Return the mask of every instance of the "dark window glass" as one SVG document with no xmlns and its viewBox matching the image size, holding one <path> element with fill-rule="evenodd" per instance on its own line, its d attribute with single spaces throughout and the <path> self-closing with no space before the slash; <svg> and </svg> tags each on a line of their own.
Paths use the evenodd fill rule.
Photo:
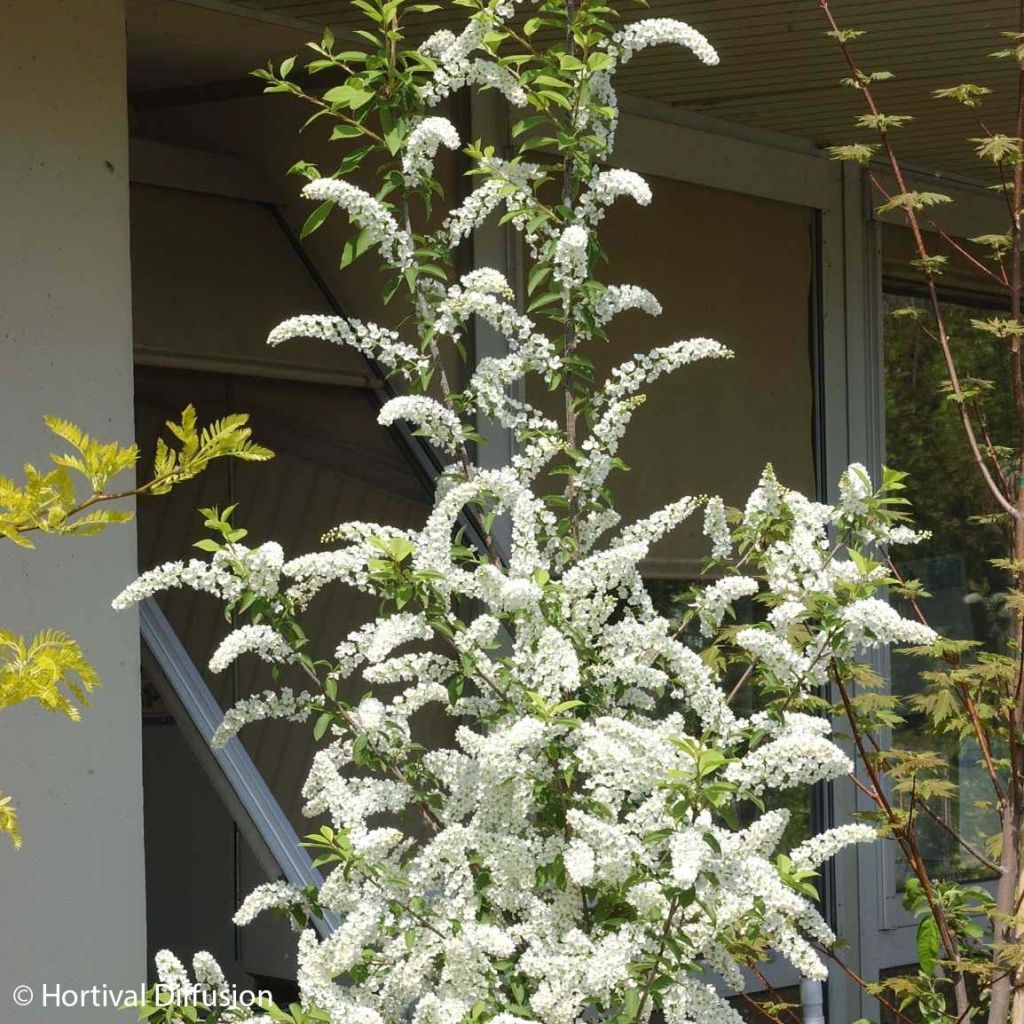
<svg viewBox="0 0 1024 1024">
<path fill-rule="evenodd" d="M 930 624 L 947 637 L 979 641 L 982 650 L 1005 651 L 1010 620 L 1005 605 L 1007 578 L 990 560 L 1005 555 L 1008 542 L 1003 525 L 976 521 L 995 509 L 967 446 L 956 405 L 949 399 L 942 350 L 924 329 L 931 320 L 924 299 L 892 292 L 887 294 L 884 344 L 887 464 L 909 474 L 907 497 L 912 501 L 916 527 L 931 531 L 932 537 L 920 544 L 892 552 L 902 575 L 921 580 L 930 596 L 920 603 Z M 950 779 L 960 787 L 957 797 L 932 800 L 929 806 L 952 828 L 981 848 L 997 827 L 994 813 L 980 806 L 992 793 L 975 740 L 930 734 L 923 716 L 912 715 L 892 738 L 896 748 L 940 751 L 950 763 Z M 994 315 L 980 303 L 949 301 L 942 306 L 963 385 L 984 394 L 985 418 L 977 412 L 977 422 L 998 445 L 1012 440 L 1012 401 L 1006 381 L 1006 353 L 990 335 L 975 330 L 970 321 Z M 979 880 L 987 871 L 939 825 L 922 814 L 916 818 L 928 867 L 939 877 Z M 896 653 L 892 663 L 892 691 L 905 697 L 920 689 L 927 664 Z M 922 313 L 920 321 L 897 311 L 913 309 Z M 908 870 L 898 857 L 898 870 L 905 882 Z"/>
</svg>

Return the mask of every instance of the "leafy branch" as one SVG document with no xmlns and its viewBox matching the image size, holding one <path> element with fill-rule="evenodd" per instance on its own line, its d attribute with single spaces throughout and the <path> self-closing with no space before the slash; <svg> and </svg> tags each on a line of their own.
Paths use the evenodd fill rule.
<svg viewBox="0 0 1024 1024">
<path fill-rule="evenodd" d="M 0 475 L 0 535 L 21 548 L 34 548 L 30 533 L 39 532 L 69 536 L 92 536 L 109 526 L 132 520 L 132 511 L 104 506 L 144 495 L 164 495 L 174 487 L 201 474 L 215 459 L 227 457 L 259 462 L 273 458 L 273 452 L 253 442 L 246 414 L 233 414 L 200 428 L 194 406 L 187 406 L 178 421 L 165 424 L 177 442 L 157 441 L 152 474 L 146 482 L 125 488 L 111 488 L 114 479 L 135 469 L 140 457 L 138 446 L 96 440 L 71 421 L 49 416 L 43 418 L 51 433 L 68 445 L 67 451 L 49 455 L 54 468 L 42 471 L 26 463 L 22 485 Z M 30 640 L 0 628 L 0 711 L 32 700 L 47 711 L 62 714 L 73 721 L 80 720 L 80 706 L 88 706 L 88 694 L 100 685 L 99 677 L 78 643 L 66 633 L 47 628 Z M 0 792 L 0 829 L 18 848 L 23 844 L 17 815 L 10 797 Z"/>
</svg>

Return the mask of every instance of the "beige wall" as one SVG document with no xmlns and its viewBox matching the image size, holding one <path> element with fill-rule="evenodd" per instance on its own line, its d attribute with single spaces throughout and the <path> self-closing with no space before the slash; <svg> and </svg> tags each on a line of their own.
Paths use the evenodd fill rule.
<svg viewBox="0 0 1024 1024">
<path fill-rule="evenodd" d="M 0 436 L 4 437 L 2 472 L 14 472 L 23 459 L 44 460 L 48 445 L 40 416 L 47 411 L 78 420 L 93 433 L 130 442 L 133 433 L 128 221 L 128 179 L 124 68 L 124 14 L 121 0 L 0 0 L 0 119 L 5 143 L 0 148 Z M 109 599 L 135 572 L 135 530 L 125 526 L 97 539 L 42 539 L 36 552 L 1 551 L 0 624 L 28 633 L 46 626 L 62 626 L 81 639 L 106 684 L 78 725 L 25 705 L 0 714 L 0 786 L 19 797 L 26 843 L 19 854 L 0 841 L 0 1020 L 14 1024 L 53 1024 L 63 1014 L 78 1024 L 107 1024 L 111 1009 L 57 1010 L 40 1006 L 42 983 L 73 988 L 138 985 L 144 976 L 144 917 L 137 625 L 134 615 L 112 613 Z M 15 1009 L 10 992 L 19 983 L 36 986 L 36 1002 L 29 1009 Z"/>
<path fill-rule="evenodd" d="M 632 354 L 682 338 L 711 336 L 735 352 L 732 361 L 711 360 L 686 367 L 652 385 L 623 446 L 623 456 L 633 471 L 612 481 L 622 516 L 628 522 L 686 494 L 719 494 L 730 504 L 742 504 L 768 461 L 786 484 L 814 494 L 812 378 L 809 335 L 812 264 L 811 213 L 805 208 L 662 178 L 650 178 L 654 196 L 651 206 L 637 209 L 624 199 L 611 210 L 603 237 L 609 258 L 607 281 L 641 284 L 651 289 L 663 304 L 663 316 L 653 320 L 641 313 L 627 314 L 614 324 L 609 346 L 594 353 L 600 375 Z M 685 524 L 656 549 L 653 567 L 675 575 L 708 553 L 696 520 Z"/>
<path fill-rule="evenodd" d="M 635 415 L 620 452 L 631 470 L 609 478 L 624 522 L 636 520 L 685 495 L 720 494 L 729 504 L 741 505 L 769 461 L 781 479 L 808 494 L 814 494 L 813 407 L 809 305 L 812 282 L 811 212 L 805 208 L 664 178 L 649 177 L 655 199 L 644 209 L 623 200 L 612 208 L 601 232 L 609 263 L 601 272 L 605 283 L 629 283 L 647 286 L 664 306 L 661 318 L 632 311 L 613 321 L 607 345 L 594 345 L 590 351 L 598 380 L 631 355 L 684 338 L 711 337 L 731 348 L 735 359 L 702 361 L 663 377 L 646 389 L 647 400 Z M 708 551 L 699 516 L 683 524 L 655 548 L 646 569 L 651 576 L 686 577 L 697 571 Z M 560 413 L 537 388 L 531 397 L 555 415 Z"/>
</svg>

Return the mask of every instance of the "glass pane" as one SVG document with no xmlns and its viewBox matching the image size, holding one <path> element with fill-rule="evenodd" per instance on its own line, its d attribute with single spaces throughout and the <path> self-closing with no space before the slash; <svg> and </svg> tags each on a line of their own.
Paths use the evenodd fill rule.
<svg viewBox="0 0 1024 1024">
<path fill-rule="evenodd" d="M 913 504 L 915 526 L 932 532 L 931 538 L 911 548 L 892 550 L 902 575 L 920 580 L 931 595 L 920 604 L 931 625 L 947 637 L 979 641 L 987 650 L 1005 651 L 1009 621 L 1002 603 L 1008 580 L 989 560 L 1006 552 L 1006 539 L 1001 525 L 968 522 L 972 517 L 992 513 L 992 502 L 967 449 L 957 408 L 946 396 L 944 362 L 939 346 L 911 316 L 892 315 L 896 309 L 927 309 L 924 299 L 895 293 L 886 295 L 885 364 L 887 464 L 909 474 L 907 496 Z M 951 780 L 959 785 L 958 797 L 933 801 L 929 806 L 944 822 L 980 848 L 997 827 L 994 814 L 977 806 L 992 793 L 975 741 L 929 735 L 922 717 L 914 716 L 893 737 L 894 747 L 940 751 L 949 762 Z M 960 375 L 964 381 L 997 381 L 1004 379 L 1004 351 L 971 327 L 971 320 L 991 316 L 991 311 L 962 301 L 942 303 Z M 917 819 L 923 851 L 930 869 L 939 877 L 981 879 L 987 871 L 940 825 L 920 814 Z M 1011 437 L 1011 395 L 996 388 L 986 393 L 987 429 L 996 443 Z M 921 688 L 923 662 L 896 654 L 892 659 L 893 692 L 906 696 Z M 900 884 L 906 881 L 907 870 L 899 857 Z"/>
</svg>

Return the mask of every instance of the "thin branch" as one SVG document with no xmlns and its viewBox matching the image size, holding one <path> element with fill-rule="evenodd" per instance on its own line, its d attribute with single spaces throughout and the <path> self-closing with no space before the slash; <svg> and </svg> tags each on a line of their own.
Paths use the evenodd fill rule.
<svg viewBox="0 0 1024 1024">
<path fill-rule="evenodd" d="M 929 300 L 939 333 L 939 341 L 951 388 L 956 401 L 963 429 L 974 460 L 989 490 L 999 506 L 1016 520 L 1024 519 L 1024 514 L 1002 494 L 985 461 L 964 396 L 945 325 L 944 317 L 934 275 L 928 266 L 929 252 L 916 211 L 906 205 L 904 211 L 924 273 Z M 863 78 L 859 68 L 854 60 L 830 7 L 829 0 L 818 0 L 818 5 L 824 14 L 854 80 L 859 81 Z M 887 130 L 879 127 L 878 132 L 891 170 L 901 193 L 906 194 L 908 190 L 904 174 Z M 865 81 L 859 87 L 872 116 L 879 117 L 880 113 L 870 88 Z"/>
<path fill-rule="evenodd" d="M 835 952 L 825 947 L 815 944 L 815 948 L 834 963 L 856 984 L 864 991 L 868 991 L 869 983 L 840 958 Z M 906 1024 L 914 1024 L 913 1020 L 904 1014 L 893 1004 L 876 992 L 868 993 L 900 1021 L 906 1022 Z"/>
<path fill-rule="evenodd" d="M 939 826 L 968 853 L 984 866 L 998 875 L 1002 874 L 1004 869 L 994 862 L 963 837 L 957 830 L 953 828 L 923 800 L 918 800 L 916 806 L 925 812 L 928 817 Z"/>
</svg>

